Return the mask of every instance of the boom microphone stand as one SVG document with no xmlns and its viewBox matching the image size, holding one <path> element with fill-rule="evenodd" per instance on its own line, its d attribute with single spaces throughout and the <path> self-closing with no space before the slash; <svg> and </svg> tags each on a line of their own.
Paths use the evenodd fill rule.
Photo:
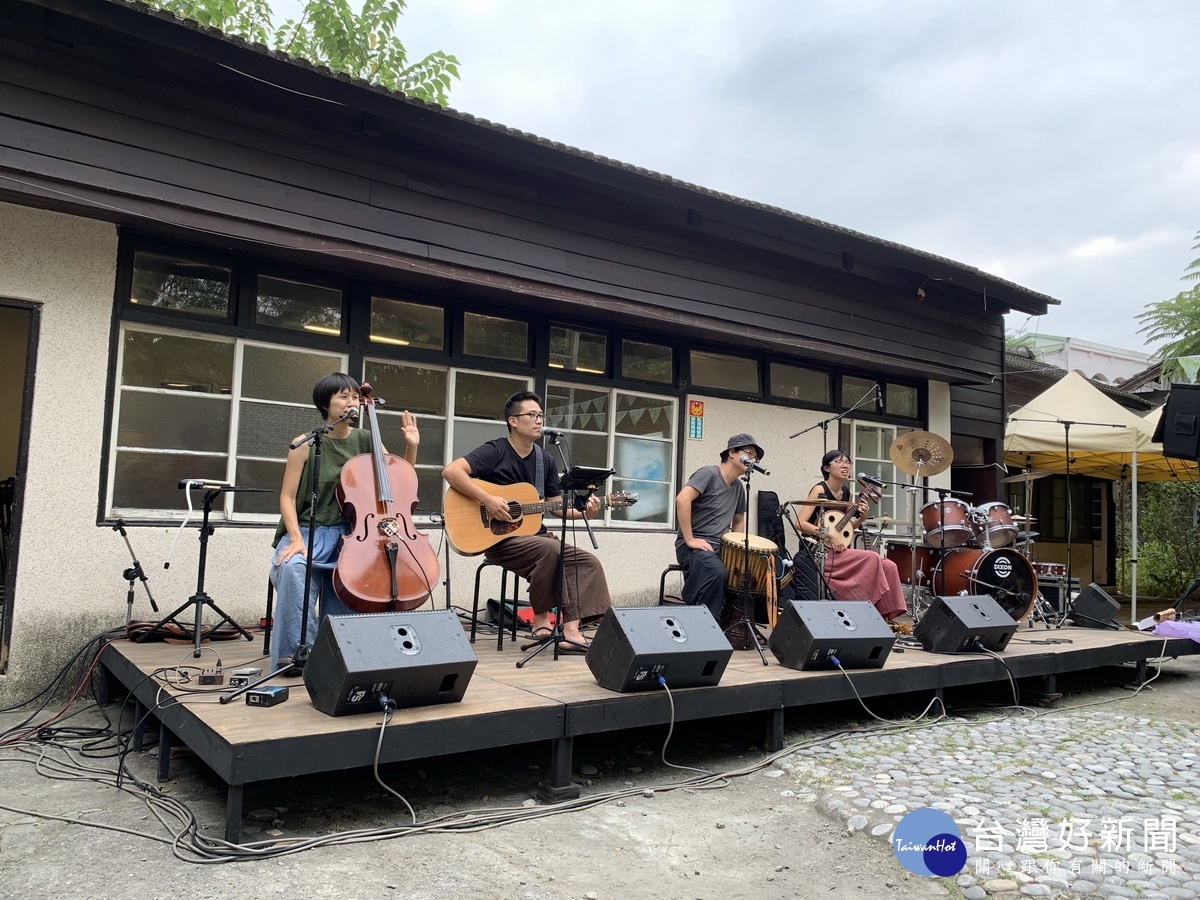
<svg viewBox="0 0 1200 900">
<path fill-rule="evenodd" d="M 220 704 L 226 704 L 234 699 L 283 673 L 302 674 L 311 650 L 308 640 L 308 626 L 316 525 L 314 521 L 320 482 L 320 467 L 322 438 L 342 422 L 356 420 L 359 414 L 358 408 L 349 408 L 337 419 L 316 429 L 289 445 L 290 451 L 310 443 L 312 447 L 311 455 L 309 520 L 307 541 L 300 636 L 297 648 L 290 662 L 237 689 L 219 696 Z"/>
<path fill-rule="evenodd" d="M 586 508 L 588 498 L 615 474 L 615 470 L 590 469 L 583 467 L 573 467 L 562 476 L 559 486 L 563 503 L 560 513 L 561 529 L 554 622 L 548 637 L 521 646 L 522 651 L 533 649 L 515 664 L 517 668 L 522 668 L 548 646 L 553 645 L 553 659 L 557 661 L 560 654 L 559 644 L 567 642 L 562 627 L 562 601 L 565 593 L 566 579 L 567 520 L 568 500 L 572 500 L 571 505 L 582 513 Z M 585 514 L 583 522 L 594 548 L 599 547 Z M 560 442 L 562 437 L 557 433 L 550 436 L 551 443 L 559 448 L 560 456 L 565 456 Z M 574 646 L 586 646 L 570 642 Z"/>
<path fill-rule="evenodd" d="M 739 589 L 740 605 L 740 616 L 722 630 L 727 637 L 734 629 L 745 628 L 764 666 L 768 665 L 763 648 L 768 641 L 760 631 L 750 615 L 753 605 L 750 588 L 751 578 L 751 554 L 749 538 L 749 519 L 751 475 L 756 466 L 747 465 L 745 473 L 741 478 L 744 483 L 746 517 L 743 535 L 742 560 L 742 568 Z M 776 576 L 773 571 L 768 573 L 768 579 L 772 579 Z M 769 474 L 765 469 L 757 467 L 764 474 Z M 771 602 L 769 596 L 766 602 Z M 744 456 L 743 460 L 750 459 Z"/>
<path fill-rule="evenodd" d="M 159 608 L 151 592 L 147 577 L 133 549 L 125 528 L 124 519 L 119 519 L 111 528 L 121 534 L 133 562 L 132 566 L 124 570 L 122 577 L 128 582 L 126 628 L 128 628 L 132 620 L 132 611 L 135 591 L 134 582 L 139 579 L 142 583 L 150 605 L 153 612 L 158 613 Z"/>
</svg>

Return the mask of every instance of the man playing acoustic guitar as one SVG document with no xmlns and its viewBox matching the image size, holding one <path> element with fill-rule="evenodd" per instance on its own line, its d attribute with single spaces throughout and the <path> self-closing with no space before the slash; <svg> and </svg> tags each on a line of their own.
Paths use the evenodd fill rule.
<svg viewBox="0 0 1200 900">
<path fill-rule="evenodd" d="M 486 559 L 516 573 L 528 581 L 533 618 L 532 629 L 535 637 L 548 638 L 552 635 L 551 612 L 557 605 L 565 640 L 560 643 L 559 652 L 586 652 L 588 645 L 580 630 L 581 620 L 603 615 L 610 606 L 610 594 L 603 570 L 596 556 L 570 545 L 563 549 L 560 541 L 543 527 L 537 534 L 507 536 L 485 550 Z M 486 491 L 475 479 L 502 485 L 525 483 L 534 485 L 540 495 L 548 499 L 562 496 L 555 461 L 536 444 L 542 435 L 544 415 L 541 397 L 529 391 L 513 394 L 504 405 L 508 436 L 489 441 L 444 467 L 442 475 L 453 490 L 480 503 L 490 519 L 513 522 L 508 499 Z M 590 496 L 584 513 L 571 509 L 564 511 L 567 518 L 593 517 L 601 507 L 600 497 Z M 560 550 L 565 553 L 565 584 L 562 598 L 557 598 Z M 542 471 L 540 483 L 536 473 Z"/>
</svg>

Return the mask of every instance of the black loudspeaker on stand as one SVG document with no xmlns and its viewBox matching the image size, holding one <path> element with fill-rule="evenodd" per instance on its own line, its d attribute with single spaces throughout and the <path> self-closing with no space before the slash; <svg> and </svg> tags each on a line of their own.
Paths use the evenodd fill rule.
<svg viewBox="0 0 1200 900">
<path fill-rule="evenodd" d="M 613 607 L 606 614 L 592 641 L 586 657 L 589 668 L 601 687 L 618 692 L 658 689 L 660 676 L 670 689 L 717 685 L 733 653 L 732 646 L 707 608 L 703 606 L 674 607 Z"/>
<path fill-rule="evenodd" d="M 979 651 L 980 646 L 994 652 L 1003 651 L 1017 629 L 1017 624 L 992 597 L 985 595 L 935 597 L 912 632 L 926 651 L 944 653 Z"/>
<path fill-rule="evenodd" d="M 461 701 L 478 662 L 453 609 L 428 612 L 389 613 L 328 616 L 322 620 L 304 672 L 304 682 L 314 707 L 330 716 L 382 711 L 381 699 L 384 695 L 399 708 Z"/>
<path fill-rule="evenodd" d="M 1162 443 L 1164 456 L 1192 460 L 1200 459 L 1200 385 L 1190 384 L 1172 384 L 1153 437 L 1153 441 Z"/>
<path fill-rule="evenodd" d="M 1119 610 L 1119 603 L 1113 599 L 1095 583 L 1091 583 L 1078 595 L 1070 606 L 1067 615 L 1074 624 L 1087 627 L 1109 628 Z"/>
<path fill-rule="evenodd" d="M 784 605 L 778 622 L 770 637 L 769 648 L 783 666 L 800 670 L 836 668 L 835 658 L 842 668 L 879 668 L 883 666 L 895 642 L 895 635 L 871 602 L 865 601 L 792 601 Z"/>
</svg>

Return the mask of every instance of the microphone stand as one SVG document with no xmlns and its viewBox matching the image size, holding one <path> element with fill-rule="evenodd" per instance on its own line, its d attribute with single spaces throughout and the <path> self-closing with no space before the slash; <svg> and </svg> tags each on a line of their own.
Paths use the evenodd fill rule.
<svg viewBox="0 0 1200 900">
<path fill-rule="evenodd" d="M 132 611 L 135 591 L 134 582 L 140 579 L 146 592 L 153 613 L 159 613 L 159 608 L 152 594 L 147 577 L 133 549 L 125 528 L 125 523 L 123 519 L 118 519 L 116 523 L 112 526 L 113 530 L 119 532 L 123 538 L 134 565 L 123 570 L 123 578 L 128 582 L 126 628 L 128 628 L 132 620 Z"/>
<path fill-rule="evenodd" d="M 764 650 L 767 640 L 750 616 L 753 605 L 750 588 L 751 575 L 750 566 L 751 554 L 749 538 L 749 521 L 751 476 L 754 469 L 748 466 L 743 476 L 746 507 L 742 554 L 743 554 L 741 578 L 739 587 L 740 605 L 740 616 L 722 630 L 727 637 L 736 628 L 744 627 L 764 666 L 768 665 Z M 774 571 L 768 573 L 768 578 L 774 578 Z"/>
<path fill-rule="evenodd" d="M 788 439 L 793 439 L 819 427 L 823 430 L 823 453 L 828 452 L 828 426 L 832 423 L 840 420 L 856 410 L 870 398 L 874 403 L 879 404 L 883 400 L 880 386 L 876 382 L 874 394 L 866 394 L 855 404 L 841 413 L 821 421 L 809 427 L 790 435 Z"/>
<path fill-rule="evenodd" d="M 289 445 L 289 451 L 307 444 L 311 445 L 310 500 L 300 636 L 298 644 L 290 663 L 278 667 L 260 678 L 219 696 L 219 703 L 225 704 L 266 682 L 284 673 L 302 674 L 312 647 L 308 643 L 308 625 L 316 527 L 314 519 L 318 500 L 322 438 L 339 424 L 358 418 L 358 410 L 352 408 L 346 410 L 339 418 L 312 431 Z"/>
</svg>

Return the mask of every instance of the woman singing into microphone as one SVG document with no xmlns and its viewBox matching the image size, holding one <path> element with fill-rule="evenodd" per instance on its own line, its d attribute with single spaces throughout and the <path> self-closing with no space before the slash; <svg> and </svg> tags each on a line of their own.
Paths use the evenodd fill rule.
<svg viewBox="0 0 1200 900">
<path fill-rule="evenodd" d="M 872 602 L 885 620 L 889 622 L 908 611 L 896 564 L 872 552 L 851 548 L 844 535 L 829 528 L 825 535 L 826 550 L 824 572 L 826 582 L 839 600 L 867 599 Z M 851 474 L 851 460 L 843 450 L 835 449 L 826 453 L 821 462 L 821 469 L 824 479 L 813 486 L 808 495 L 809 500 L 851 501 L 851 491 L 846 483 Z M 814 507 L 810 518 L 800 522 L 800 528 L 806 536 L 819 540 L 822 527 L 822 509 Z M 860 500 L 858 506 L 862 513 L 867 513 L 866 500 Z"/>
</svg>

